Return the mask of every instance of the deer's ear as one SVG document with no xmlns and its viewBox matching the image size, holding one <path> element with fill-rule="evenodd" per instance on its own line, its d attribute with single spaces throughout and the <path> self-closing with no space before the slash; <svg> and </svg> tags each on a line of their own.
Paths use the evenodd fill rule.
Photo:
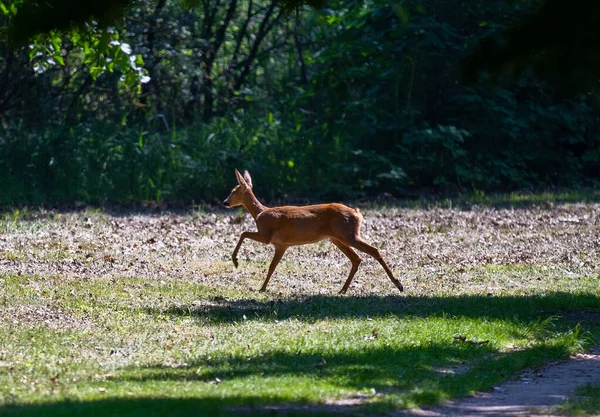
<svg viewBox="0 0 600 417">
<path fill-rule="evenodd" d="M 236 168 L 235 172 L 239 185 L 245 188 L 250 188 L 250 187 L 244 179 L 237 169 Z"/>
<path fill-rule="evenodd" d="M 246 182 L 251 189 L 253 187 L 252 183 L 252 179 L 248 171 L 246 170 L 245 169 L 243 177 Z"/>
</svg>

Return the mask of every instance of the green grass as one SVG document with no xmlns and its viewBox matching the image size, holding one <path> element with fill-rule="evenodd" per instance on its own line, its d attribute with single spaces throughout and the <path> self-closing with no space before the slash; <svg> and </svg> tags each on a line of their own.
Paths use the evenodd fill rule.
<svg viewBox="0 0 600 417">
<path fill-rule="evenodd" d="M 23 276 L 0 274 L 2 293 L 0 305 L 6 317 L 0 328 L 0 415 L 23 416 L 114 415 L 187 415 L 193 411 L 196 415 L 237 414 L 236 405 L 251 413 L 262 414 L 261 407 L 275 405 L 325 404 L 359 399 L 361 409 L 379 411 L 428 404 L 486 389 L 526 368 L 582 350 L 589 341 L 588 334 L 573 322 L 559 318 L 567 313 L 598 308 L 596 279 L 580 280 L 573 292 L 491 296 L 480 295 L 382 296 L 343 297 L 322 295 L 274 297 L 232 289 L 217 295 L 212 288 L 174 281 L 162 284 L 141 278 L 68 280 L 57 277 Z M 469 340 L 460 342 L 455 336 L 463 336 Z"/>
<path fill-rule="evenodd" d="M 556 414 L 572 416 L 600 416 L 600 384 L 586 384 L 576 389 L 575 396 L 560 406 L 553 410 Z"/>
<path fill-rule="evenodd" d="M 24 219 L 27 218 L 30 212 L 29 209 L 25 209 L 21 210 L 15 209 L 10 212 L 0 213 L 0 233 L 6 233 L 13 232 L 19 230 L 23 230 L 25 227 L 29 230 L 35 230 L 41 227 L 41 223 L 35 223 L 23 222 Z"/>
</svg>

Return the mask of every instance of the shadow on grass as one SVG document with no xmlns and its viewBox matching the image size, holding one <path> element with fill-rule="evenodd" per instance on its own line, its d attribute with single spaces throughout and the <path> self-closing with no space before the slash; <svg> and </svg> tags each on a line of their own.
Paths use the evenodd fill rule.
<svg viewBox="0 0 600 417">
<path fill-rule="evenodd" d="M 446 195 L 431 192 L 407 194 L 399 198 L 389 198 L 385 196 L 367 200 L 349 200 L 341 202 L 351 207 L 368 208 L 392 207 L 401 208 L 424 209 L 441 207 L 446 208 L 452 207 L 467 211 L 477 207 L 487 207 L 499 209 L 536 207 L 551 210 L 557 205 L 581 203 L 595 203 L 600 202 L 600 190 L 593 188 L 543 190 L 529 191 L 487 194 L 475 191 Z M 152 203 L 144 204 L 140 203 L 111 205 L 103 207 L 106 213 L 116 216 L 127 216 L 132 213 L 154 215 L 159 214 L 166 210 L 173 214 L 192 214 L 197 208 L 208 213 L 232 214 L 231 210 L 223 207 L 220 203 L 206 204 L 194 207 L 188 204 L 180 202 L 165 204 Z M 265 201 L 258 196 L 264 204 L 270 207 L 286 205 L 305 205 L 325 203 L 330 203 L 332 199 L 297 198 L 281 200 Z"/>
<path fill-rule="evenodd" d="M 159 364 L 126 370 L 111 381 L 121 381 L 141 383 L 193 381 L 212 385 L 217 379 L 223 383 L 259 378 L 262 387 L 278 387 L 282 384 L 290 384 L 288 377 L 293 381 L 304 380 L 317 387 L 321 382 L 354 392 L 374 392 L 395 396 L 404 404 L 436 404 L 442 399 L 465 395 L 474 391 L 489 389 L 493 384 L 511 377 L 517 371 L 526 367 L 539 365 L 543 361 L 567 356 L 570 350 L 568 343 L 542 344 L 527 349 L 503 353 L 487 345 L 468 344 L 449 340 L 441 342 L 431 342 L 420 345 L 403 347 L 375 346 L 368 348 L 319 353 L 281 350 L 273 350 L 258 354 L 229 355 L 218 358 L 207 357 L 186 363 L 183 367 L 175 368 Z M 262 403 L 273 403 L 266 393 L 262 398 Z M 280 386 L 283 392 L 288 387 Z"/>
<path fill-rule="evenodd" d="M 468 211 L 476 207 L 489 207 L 498 209 L 515 208 L 526 208 L 535 207 L 550 210 L 554 209 L 556 205 L 560 205 L 580 203 L 595 203 L 600 202 L 600 190 L 593 188 L 581 188 L 579 189 L 540 190 L 534 191 L 517 191 L 505 193 L 492 193 L 488 195 L 479 190 L 474 190 L 470 193 L 466 192 L 446 196 L 435 194 L 419 193 L 404 199 L 381 199 L 369 202 L 367 206 L 375 208 L 383 206 L 392 207 L 422 209 L 442 207 L 443 208 L 455 208 Z"/>
<path fill-rule="evenodd" d="M 341 203 L 354 207 L 377 209 L 383 207 L 422 209 L 435 208 L 439 207 L 448 208 L 452 207 L 467 211 L 477 207 L 491 207 L 499 209 L 510 208 L 522 208 L 535 207 L 552 210 L 555 205 L 560 205 L 578 203 L 595 203 L 600 202 L 600 191 L 596 188 L 545 190 L 487 194 L 475 191 L 446 195 L 429 192 L 410 193 L 398 198 L 389 198 L 385 196 L 367 200 L 348 200 Z M 213 203 L 197 205 L 192 202 L 176 201 L 160 203 L 155 202 L 111 203 L 98 204 L 90 203 L 67 203 L 51 205 L 41 212 L 37 210 L 29 210 L 27 204 L 19 203 L 8 206 L 0 206 L 0 215 L 12 215 L 17 210 L 25 210 L 27 214 L 22 218 L 27 219 L 35 218 L 40 220 L 53 217 L 56 213 L 84 212 L 88 210 L 97 210 L 115 217 L 127 217 L 133 215 L 141 215 L 154 216 L 171 214 L 184 216 L 196 214 L 197 210 L 208 213 L 231 214 L 236 213 L 222 206 L 219 199 Z M 285 200 L 261 201 L 269 206 L 294 205 L 305 205 L 332 202 L 328 199 L 289 198 Z M 222 196 L 223 199 L 229 191 L 228 188 Z"/>
<path fill-rule="evenodd" d="M 189 416 L 265 415 L 312 415 L 353 414 L 364 411 L 363 407 L 375 407 L 376 412 L 424 404 L 435 404 L 442 400 L 467 395 L 475 391 L 486 390 L 524 369 L 567 356 L 575 341 L 564 339 L 550 343 L 542 342 L 521 350 L 500 352 L 491 344 L 475 344 L 460 342 L 449 337 L 399 346 L 378 338 L 369 345 L 359 348 L 311 350 L 310 346 L 279 348 L 259 352 L 249 349 L 236 354 L 193 357 L 177 368 L 158 363 L 122 369 L 102 386 L 108 385 L 108 392 L 117 392 L 125 387 L 136 387 L 164 398 L 104 399 L 78 403 L 65 401 L 54 403 L 31 405 L 15 405 L 0 407 L 0 416 Z M 165 311 L 147 310 L 147 313 L 197 317 L 199 321 L 226 323 L 241 321 L 244 314 L 250 320 L 284 320 L 290 318 L 310 322 L 322 319 L 364 317 L 485 317 L 523 322 L 525 326 L 555 315 L 589 312 L 594 318 L 600 309 L 599 298 L 592 294 L 574 294 L 557 292 L 545 295 L 517 296 L 402 297 L 398 296 L 364 297 L 316 296 L 267 301 L 214 299 L 184 307 L 171 307 Z M 315 399 L 324 395 L 306 394 L 306 399 L 296 393 L 297 384 L 304 384 L 303 392 L 338 389 L 352 393 L 379 392 L 375 405 L 363 405 L 364 398 L 357 404 L 314 404 Z M 180 389 L 188 396 L 195 394 L 197 398 L 164 399 L 165 393 L 176 392 Z M 374 324 L 365 320 L 365 335 L 372 334 Z M 565 329 L 574 325 L 573 321 L 561 324 Z M 254 387 L 260 387 L 257 392 L 248 392 Z"/>
<path fill-rule="evenodd" d="M 384 346 L 326 354 L 305 354 L 301 352 L 273 351 L 257 356 L 231 356 L 215 359 L 196 360 L 177 369 L 159 364 L 125 369 L 111 379 L 109 384 L 132 386 L 148 385 L 155 394 L 176 384 L 185 384 L 187 395 L 197 389 L 198 399 L 164 399 L 148 398 L 99 400 L 80 403 L 64 402 L 49 404 L 0 407 L 0 416 L 147 416 L 210 416 L 247 414 L 308 415 L 356 414 L 369 408 L 373 411 L 383 411 L 421 404 L 435 404 L 442 400 L 467 395 L 474 391 L 486 390 L 495 384 L 512 376 L 520 369 L 537 366 L 543 361 L 563 357 L 568 353 L 568 345 L 540 345 L 527 350 L 501 353 L 485 345 L 471 345 L 448 341 L 396 349 Z M 374 392 L 385 395 L 373 404 L 315 403 L 296 395 L 292 386 L 299 382 L 313 386 L 318 390 L 322 386 L 335 386 L 355 393 Z M 240 395 L 236 385 L 253 379 L 249 386 L 259 384 L 260 390 L 252 395 Z M 208 395 L 205 387 L 215 387 L 216 377 L 222 383 Z M 459 365 L 468 358 L 472 367 L 464 369 Z M 283 394 L 273 395 L 274 390 Z"/>
<path fill-rule="evenodd" d="M 291 415 L 323 415 L 355 413 L 370 407 L 380 411 L 418 404 L 435 404 L 444 399 L 467 395 L 473 391 L 486 390 L 498 382 L 510 377 L 521 368 L 539 365 L 541 361 L 565 356 L 568 352 L 568 345 L 540 345 L 524 351 L 501 353 L 486 345 L 470 345 L 449 341 L 397 348 L 385 346 L 320 354 L 277 350 L 254 356 L 234 355 L 215 359 L 207 358 L 190 362 L 183 367 L 174 368 L 158 364 L 124 369 L 111 379 L 109 384 L 132 386 L 148 385 L 155 394 L 176 383 L 194 384 L 200 398 L 162 399 L 151 398 L 98 400 L 80 403 L 66 402 L 35 405 L 16 405 L 0 407 L 0 416 L 146 416 L 209 416 L 272 413 Z M 292 394 L 273 395 L 273 387 L 276 391 L 282 383 L 281 392 L 292 389 L 289 385 L 299 380 L 319 388 L 320 384 L 331 385 L 354 392 L 375 392 L 386 395 L 380 398 L 379 404 L 331 404 L 315 403 Z M 249 384 L 259 384 L 264 391 L 241 396 L 226 386 L 230 381 L 235 385 L 250 378 L 255 380 Z M 218 377 L 224 391 L 208 394 L 202 387 L 213 386 Z M 460 367 L 463 362 L 477 358 L 471 368 Z"/>
<path fill-rule="evenodd" d="M 434 316 L 483 317 L 500 319 L 513 318 L 546 318 L 550 316 L 564 316 L 570 321 L 593 321 L 600 311 L 600 298 L 597 294 L 583 293 L 554 292 L 545 294 L 527 295 L 486 296 L 480 295 L 444 296 L 373 296 L 345 297 L 323 295 L 267 300 L 243 299 L 229 300 L 219 296 L 210 300 L 199 300 L 187 306 L 175 305 L 165 309 L 147 308 L 145 312 L 152 315 L 162 315 L 192 317 L 211 323 L 238 322 L 242 320 L 262 320 L 266 319 L 283 320 L 292 318 L 308 322 L 326 319 L 369 318 L 397 316 L 426 317 Z"/>
<path fill-rule="evenodd" d="M 574 333 L 571 340 L 560 340 L 555 343 L 539 343 L 522 350 L 501 352 L 489 344 L 470 344 L 457 341 L 452 338 L 397 346 L 374 342 L 372 346 L 331 351 L 283 349 L 268 350 L 258 354 L 250 349 L 245 353 L 215 357 L 199 357 L 178 368 L 158 364 L 124 370 L 114 381 L 131 384 L 182 383 L 212 384 L 217 380 L 223 383 L 253 380 L 264 387 L 271 385 L 277 390 L 282 381 L 309 381 L 318 389 L 320 383 L 331 384 L 350 392 L 375 392 L 385 395 L 378 400 L 379 411 L 425 404 L 436 404 L 443 400 L 467 395 L 473 392 L 489 390 L 492 386 L 513 376 L 523 369 L 536 367 L 548 361 L 567 357 L 580 335 Z M 600 310 L 599 298 L 592 294 L 553 293 L 548 295 L 491 297 L 477 296 L 447 297 L 360 297 L 314 296 L 288 300 L 229 300 L 218 298 L 204 304 L 194 304 L 187 308 L 173 307 L 162 312 L 147 310 L 152 314 L 165 314 L 183 316 L 221 323 L 241 321 L 243 316 L 248 320 L 284 320 L 290 318 L 310 322 L 322 319 L 364 317 L 438 317 L 442 316 L 483 317 L 523 322 L 523 334 L 533 331 L 528 326 L 546 318 L 563 314 L 569 315 L 589 312 L 592 320 Z M 294 412 L 307 414 L 324 409 L 326 414 L 359 412 L 361 407 L 313 404 L 310 411 L 290 407 L 291 399 L 275 398 L 265 395 L 251 399 L 242 399 L 240 412 Z M 224 403 L 234 407 L 239 398 L 224 395 Z M 365 323 L 365 335 L 370 334 L 376 324 Z M 567 320 L 559 326 L 566 329 L 574 325 L 573 321 Z M 247 404 L 256 404 L 248 409 Z"/>
<path fill-rule="evenodd" d="M 523 350 L 500 352 L 491 344 L 473 344 L 458 342 L 450 337 L 400 346 L 377 340 L 362 348 L 312 350 L 308 347 L 273 349 L 258 353 L 249 348 L 238 354 L 194 357 L 183 366 L 175 368 L 158 363 L 122 369 L 108 381 L 108 392 L 118 391 L 117 386 L 145 387 L 142 391 L 164 396 L 174 386 L 189 387 L 184 391 L 199 398 L 170 399 L 166 398 L 104 399 L 79 403 L 66 402 L 32 405 L 15 405 L 0 407 L 0 416 L 178 416 L 265 415 L 312 415 L 353 414 L 364 411 L 355 404 L 315 404 L 296 395 L 294 388 L 297 383 L 327 391 L 335 387 L 353 393 L 376 392 L 384 395 L 377 398 L 379 411 L 421 404 L 435 404 L 444 399 L 460 397 L 475 391 L 485 390 L 527 368 L 567 356 L 573 344 L 571 340 L 537 344 Z M 325 319 L 396 317 L 477 317 L 494 319 L 517 320 L 526 326 L 549 317 L 576 315 L 579 321 L 587 314 L 596 319 L 600 310 L 600 301 L 596 294 L 555 292 L 542 295 L 514 296 L 367 296 L 363 297 L 315 296 L 267 300 L 228 300 L 220 297 L 209 300 L 199 300 L 188 306 L 174 306 L 164 310 L 146 309 L 147 314 L 195 317 L 199 322 L 232 323 L 247 320 L 301 320 L 309 323 Z M 365 335 L 372 334 L 374 324 L 365 320 Z M 261 387 L 258 392 L 245 393 L 245 387 Z M 566 329 L 575 323 L 569 320 L 560 325 Z"/>
<path fill-rule="evenodd" d="M 242 397 L 228 398 L 228 406 L 233 408 L 228 410 L 223 407 L 223 400 L 216 398 L 142 398 L 128 399 L 120 398 L 80 402 L 62 402 L 34 405 L 17 405 L 0 407 L 0 417 L 80 417 L 84 416 L 105 417 L 145 417 L 149 416 L 174 417 L 190 416 L 201 417 L 239 416 L 242 409 L 245 415 L 265 415 L 264 407 L 259 406 L 264 403 L 264 398 L 248 396 Z M 313 416 L 324 417 L 332 414 L 330 409 L 303 409 L 299 404 L 296 410 L 285 411 L 285 416 Z M 336 411 L 342 414 L 346 414 L 352 412 L 353 407 L 339 407 Z M 279 399 L 273 398 L 274 402 Z M 271 415 L 275 415 L 274 411 Z"/>
</svg>

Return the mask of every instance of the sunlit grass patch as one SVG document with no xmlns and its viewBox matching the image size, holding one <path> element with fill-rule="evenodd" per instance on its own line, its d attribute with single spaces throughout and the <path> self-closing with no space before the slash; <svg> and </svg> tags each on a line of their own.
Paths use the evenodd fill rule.
<svg viewBox="0 0 600 417">
<path fill-rule="evenodd" d="M 504 264 L 500 265 L 490 264 L 484 266 L 486 272 L 502 274 L 513 272 L 521 273 L 526 272 L 539 272 L 544 271 L 538 266 L 527 264 L 520 263 L 518 264 Z"/>
<path fill-rule="evenodd" d="M 0 233 L 25 232 L 33 232 L 45 229 L 49 223 L 51 223 L 58 219 L 60 216 L 53 212 L 45 212 L 35 211 L 26 207 L 19 209 L 14 209 L 3 212 L 0 211 Z"/>
<path fill-rule="evenodd" d="M 63 283 L 58 276 L 42 278 L 4 275 L 2 279 L 10 297 L 3 300 L 5 320 L 0 326 L 0 359 L 6 372 L 0 373 L 0 399 L 5 411 L 33 415 L 42 410 L 69 413 L 81 406 L 88 413 L 96 407 L 88 401 L 121 401 L 125 410 L 134 398 L 141 412 L 153 414 L 156 401 L 171 400 L 171 415 L 184 415 L 191 400 L 207 406 L 205 416 L 237 407 L 276 405 L 320 405 L 350 402 L 355 407 L 378 411 L 435 403 L 489 387 L 523 369 L 582 350 L 588 341 L 586 332 L 559 319 L 561 311 L 598 307 L 594 295 L 587 292 L 521 296 L 364 296 L 360 297 L 322 296 L 279 296 L 235 290 L 218 294 L 211 287 L 173 280 L 158 282 L 142 278 L 113 279 L 97 278 Z M 16 305 L 33 306 L 18 317 Z M 27 404 L 46 403 L 42 408 L 28 408 Z M 89 403 L 68 408 L 69 401 Z M 50 295 L 38 297 L 43 287 Z"/>
<path fill-rule="evenodd" d="M 15 252 L 8 252 L 10 251 L 4 252 L 0 251 L 0 258 L 2 258 L 8 261 L 17 261 L 24 260 L 25 256 L 21 253 Z"/>
</svg>

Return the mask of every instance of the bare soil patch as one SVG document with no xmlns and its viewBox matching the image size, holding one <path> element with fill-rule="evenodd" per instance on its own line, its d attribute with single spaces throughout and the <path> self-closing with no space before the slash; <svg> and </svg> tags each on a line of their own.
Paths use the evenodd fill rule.
<svg viewBox="0 0 600 417">
<path fill-rule="evenodd" d="M 600 383 L 600 347 L 597 346 L 592 352 L 585 354 L 580 354 L 571 359 L 561 363 L 549 364 L 541 369 L 528 371 L 521 374 L 518 379 L 510 381 L 496 387 L 490 392 L 477 394 L 472 397 L 460 400 L 435 408 L 409 411 L 403 414 L 430 417 L 448 416 L 477 417 L 497 417 L 504 416 L 519 417 L 549 415 L 552 409 L 573 395 L 576 388 L 588 383 Z"/>
</svg>

